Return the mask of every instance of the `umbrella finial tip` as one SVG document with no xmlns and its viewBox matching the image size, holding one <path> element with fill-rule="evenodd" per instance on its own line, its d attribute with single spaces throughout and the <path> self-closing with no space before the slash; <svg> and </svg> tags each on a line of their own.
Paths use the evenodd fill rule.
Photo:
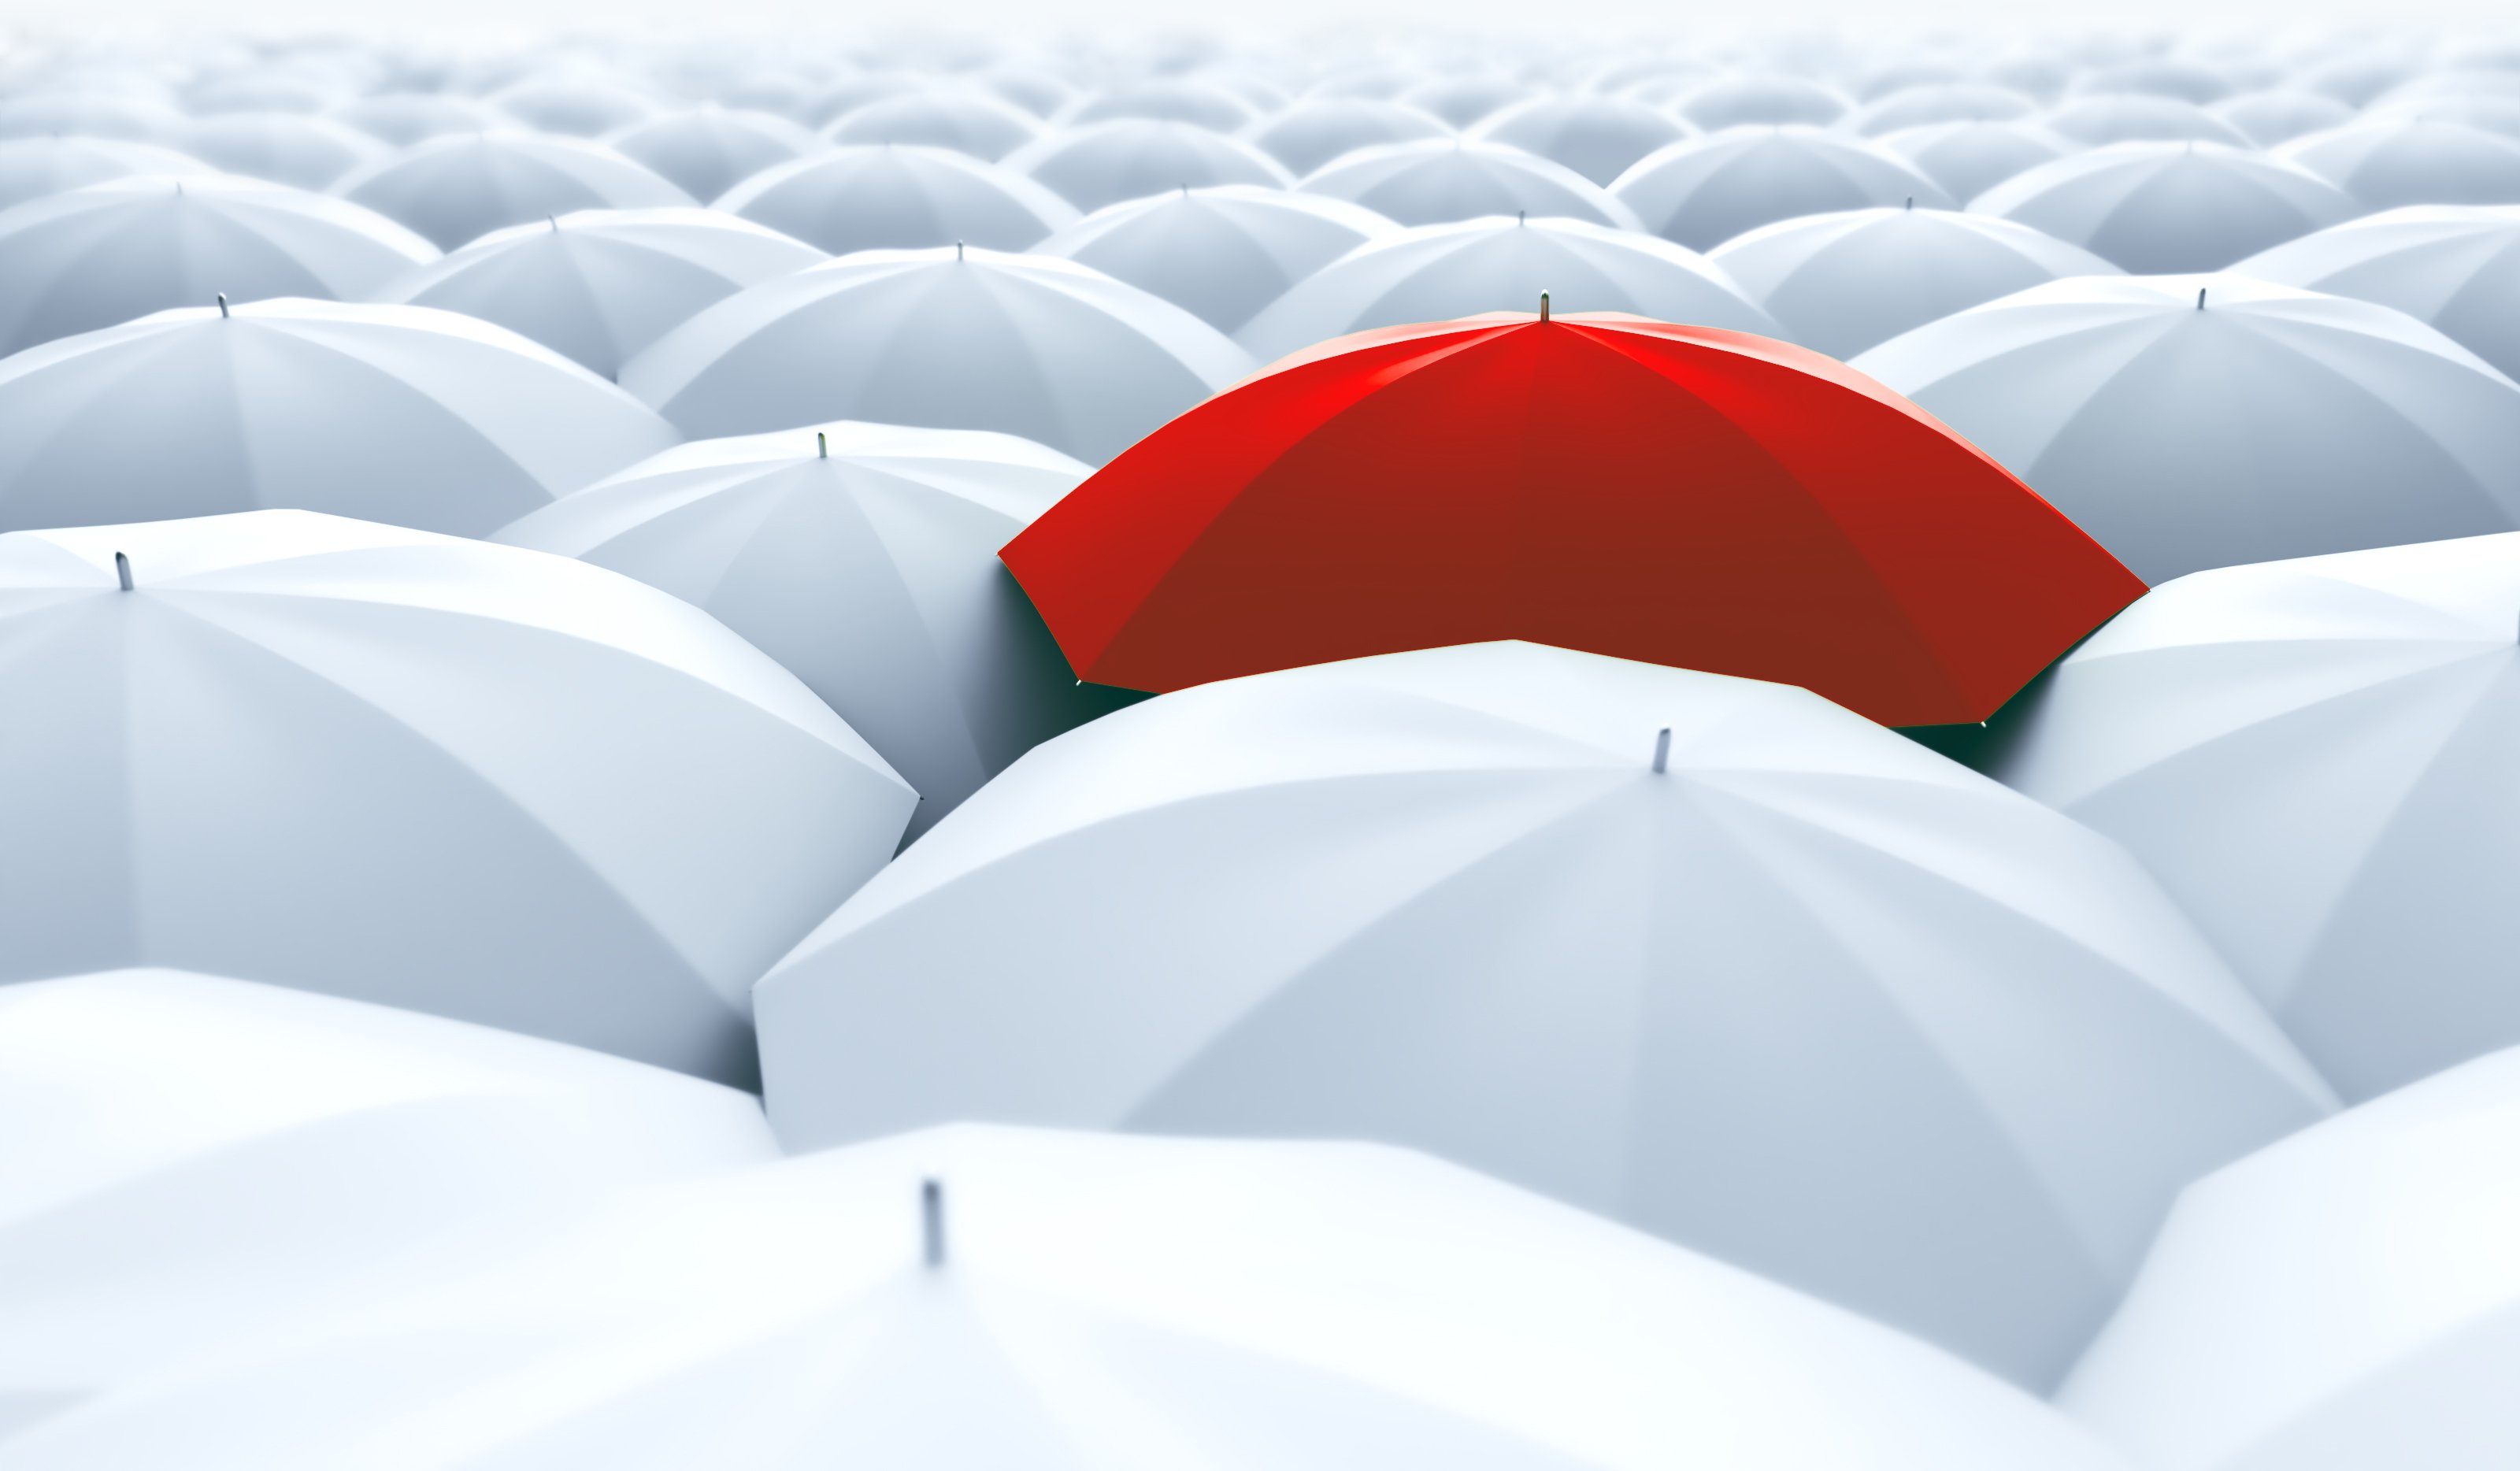
<svg viewBox="0 0 2520 1471">
<path fill-rule="evenodd" d="M 223 292 L 218 292 L 213 295 L 222 319 L 226 319 L 230 316 L 228 299 Z"/>
<path fill-rule="evenodd" d="M 962 261 L 965 257 L 965 242 L 958 240 L 956 243 L 957 260 Z"/>
<path fill-rule="evenodd" d="M 828 443 L 826 431 L 817 431 L 818 459 L 828 459 Z"/>
<path fill-rule="evenodd" d="M 1544 290 L 1540 294 L 1539 320 L 1544 323 L 1550 322 L 1552 318 L 1551 293 Z"/>
<path fill-rule="evenodd" d="M 2196 300 L 2196 310 L 2201 311 L 2205 309 L 2206 301 L 2207 288 L 2199 286 Z"/>
<path fill-rule="evenodd" d="M 1913 211 L 1914 197 L 1912 195 L 1906 197 L 1904 208 L 1909 211 Z"/>
<path fill-rule="evenodd" d="M 120 590 L 126 593 L 135 589 L 128 557 L 118 550 L 113 557 L 115 569 Z"/>
<path fill-rule="evenodd" d="M 1659 730 L 1656 737 L 1651 767 L 1652 772 L 1657 775 L 1666 774 L 1672 738 L 1672 729 L 1667 727 Z"/>
<path fill-rule="evenodd" d="M 941 1183 L 932 1178 L 922 1181 L 921 1194 L 923 1261 L 930 1270 L 941 1269 L 947 1262 L 947 1246 L 943 1192 Z"/>
</svg>

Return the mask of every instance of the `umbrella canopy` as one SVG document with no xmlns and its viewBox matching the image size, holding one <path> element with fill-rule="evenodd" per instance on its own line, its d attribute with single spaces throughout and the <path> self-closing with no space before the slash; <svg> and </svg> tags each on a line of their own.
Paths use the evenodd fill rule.
<svg viewBox="0 0 2520 1471">
<path fill-rule="evenodd" d="M 2029 169 L 1992 188 L 1971 202 L 1971 210 L 2009 217 L 2098 254 L 2128 271 L 2151 274 L 2221 270 L 2249 255 L 2363 212 L 2349 196 L 2306 168 L 2255 152 L 2212 144 L 2135 142 L 2094 149 Z"/>
<path fill-rule="evenodd" d="M 1565 166 L 1598 185 L 1607 186 L 1633 163 L 1654 150 L 1690 135 L 1693 129 L 1668 112 L 1629 99 L 1583 94 L 1561 95 L 1530 99 L 1493 113 L 1470 130 L 1468 136 L 1523 150 Z"/>
<path fill-rule="evenodd" d="M 172 307 L 287 296 L 360 297 L 437 253 L 426 241 L 372 211 L 335 198 L 229 175 L 131 175 L 38 199 L 0 213 L 0 354 L 119 324 Z"/>
<path fill-rule="evenodd" d="M 709 209 L 670 208 L 650 210 L 587 211 L 492 233 L 439 260 L 408 274 L 380 294 L 384 300 L 456 311 L 513 330 L 606 377 L 617 377 L 624 362 L 671 329 L 741 289 L 803 269 L 826 258 L 823 252 L 764 227 Z"/>
<path fill-rule="evenodd" d="M 186 118 L 163 101 L 72 90 L 0 98 L 0 138 L 54 136 L 77 136 L 167 143 L 182 132 Z"/>
<path fill-rule="evenodd" d="M 714 207 L 750 219 L 835 254 L 951 245 L 960 242 L 988 249 L 1027 249 L 1078 216 L 1059 196 L 1021 173 L 944 148 L 874 144 L 816 152 L 749 177 L 721 196 Z"/>
<path fill-rule="evenodd" d="M 1340 335 L 1370 329 L 1447 320 L 1536 303 L 1543 291 L 1568 312 L 1609 311 L 1767 335 L 1782 334 L 1772 319 L 1749 300 L 1736 281 L 1696 252 L 1651 236 L 1574 220 L 1490 218 L 1400 231 L 1370 244 L 1296 285 L 1242 330 L 1238 338 L 1263 363 Z"/>
<path fill-rule="evenodd" d="M 2251 142 L 2243 131 L 2195 103 L 2176 98 L 2138 94 L 2081 96 L 2049 111 L 2044 120 L 2052 131 L 2089 147 L 2134 142 L 2207 142 L 2235 148 L 2246 147 Z"/>
<path fill-rule="evenodd" d="M 2307 134 L 2339 126 L 2354 118 L 2355 109 L 2331 97 L 2307 91 L 2271 91 L 2246 94 L 2216 104 L 2210 110 L 2214 115 L 2235 127 L 2250 142 L 2265 149 Z"/>
<path fill-rule="evenodd" d="M 1301 181 L 1303 190 L 1359 203 L 1404 225 L 1425 225 L 1519 212 L 1580 219 L 1594 224 L 1629 229 L 1641 227 L 1635 213 L 1601 188 L 1563 165 L 1506 145 L 1452 137 L 1366 148 L 1347 155 Z"/>
<path fill-rule="evenodd" d="M 443 134 L 475 133 L 516 126 L 516 120 L 476 98 L 439 92 L 391 92 L 356 99 L 333 111 L 332 116 L 401 148 Z"/>
<path fill-rule="evenodd" d="M 970 1116 L 1159 1133 L 1363 1137 L 1417 1146 L 1620 1219 L 1911 1330 L 2031 1385 L 2053 1381 L 2108 1310 L 2180 1184 L 2323 1113 L 2326 1090 L 2144 873 L 2114 843 L 1804 691 L 1521 645 L 1489 644 L 1328 665 L 1199 687 L 1123 710 L 1037 748 L 948 818 L 773 969 L 756 989 L 772 1122 L 791 1149 Z"/>
<path fill-rule="evenodd" d="M 638 578 L 707 610 L 799 677 L 876 748 L 922 796 L 908 834 L 914 838 L 1032 745 L 1110 707 L 1107 692 L 1078 687 L 1043 625 L 996 557 L 999 548 L 1091 471 L 1082 463 L 1010 434 L 844 423 L 682 445 L 523 518 L 494 539 L 587 560 Z"/>
<path fill-rule="evenodd" d="M 1093 210 L 1114 202 L 1189 188 L 1232 183 L 1292 188 L 1293 176 L 1274 158 L 1251 144 L 1192 123 L 1147 118 L 1123 118 L 1077 128 L 1055 130 L 1008 156 L 1005 164 L 1037 180 L 1080 209 Z"/>
<path fill-rule="evenodd" d="M 1873 98 L 1843 119 L 1840 126 L 1863 136 L 1877 136 L 1908 128 L 1955 122 L 1985 122 L 2026 119 L 2039 109 L 2035 101 L 2016 90 L 1989 83 L 1940 82 L 1904 88 Z"/>
<path fill-rule="evenodd" d="M 665 109 L 660 99 L 649 91 L 617 81 L 587 77 L 556 77 L 527 80 L 494 94 L 489 101 L 504 112 L 542 133 L 590 138 L 610 134 L 659 114 Z"/>
<path fill-rule="evenodd" d="M 2520 203 L 2520 138 L 2455 121 L 2408 116 L 2363 121 L 2295 140 L 2278 151 L 2278 156 L 2305 166 L 2343 189 L 2367 210 L 2413 204 Z"/>
<path fill-rule="evenodd" d="M 717 436 L 797 426 L 836 419 L 1014 433 L 1097 465 L 1249 371 L 1249 358 L 1221 334 L 1178 306 L 1069 260 L 955 247 L 928 251 L 867 251 L 763 283 L 705 310 L 631 361 L 620 381 L 689 434 Z"/>
<path fill-rule="evenodd" d="M 699 610 L 616 573 L 539 553 L 292 511 L 0 536 L 0 681 L 15 707 L 43 714 L 0 729 L 0 822 L 16 838 L 0 861 L 1 980 L 132 964 L 179 965 L 393 1004 L 568 1042 L 741 1084 L 754 1073 L 746 989 L 770 961 L 889 857 L 916 800 L 907 785 L 797 680 Z"/>
<path fill-rule="evenodd" d="M 2078 278 L 2032 289 L 1913 331 L 1861 356 L 1855 365 L 1913 401 L 2006 466 L 2150 582 L 2215 566 L 2508 529 L 2520 521 L 2520 387 L 2419 321 L 2383 307 L 2231 276 Z"/>
<path fill-rule="evenodd" d="M 1957 201 L 1966 202 L 1989 188 L 2030 168 L 2065 156 L 2081 147 L 2031 121 L 1962 121 L 1920 125 L 1883 134 L 1876 141 L 1880 147 L 1911 163 Z"/>
<path fill-rule="evenodd" d="M 361 131 L 335 119 L 293 112 L 239 112 L 222 113 L 191 123 L 182 134 L 182 145 L 190 154 L 233 173 L 306 189 L 323 190 L 354 168 L 384 156 L 389 148 Z"/>
<path fill-rule="evenodd" d="M 663 177 L 697 201 L 715 201 L 742 180 L 819 149 L 813 133 L 784 117 L 762 111 L 708 106 L 667 113 L 631 126 L 608 140 L 612 148 Z"/>
<path fill-rule="evenodd" d="M 451 249 L 495 229 L 587 208 L 647 208 L 694 204 L 693 199 L 654 172 L 607 147 L 583 139 L 513 132 L 431 138 L 338 181 L 334 192 L 407 225 L 444 249 Z"/>
<path fill-rule="evenodd" d="M 1742 334 L 1606 315 L 1544 320 L 1501 315 L 1356 334 L 1287 360 L 1162 427 L 1038 520 L 1002 553 L 1085 680 L 1147 691 L 1370 653 L 1510 637 L 1806 686 L 1891 725 L 1980 722 L 2059 652 L 2141 591 L 2133 576 L 1990 460 L 1872 381 L 1808 350 Z"/>
<path fill-rule="evenodd" d="M 37 347 L 0 361 L 0 531 L 290 507 L 331 512 L 462 535 L 480 535 L 675 441 L 673 428 L 622 391 L 514 333 L 447 311 L 287 299 L 169 312 Z"/>
<path fill-rule="evenodd" d="M 1449 136 L 1453 127 L 1432 113 L 1403 103 L 1366 98 L 1317 96 L 1297 103 L 1250 126 L 1245 137 L 1295 174 L 1306 174 L 1354 150 L 1378 145 Z"/>
<path fill-rule="evenodd" d="M 591 1465 L 646 1471 L 726 1460 L 767 1471 L 837 1466 L 1056 1468 L 1202 1465 L 1342 1471 L 1396 1465 L 1548 1471 L 1707 1465 L 1761 1471 L 1845 1466 L 1876 1471 L 2110 1471 L 2122 1463 L 2057 1411 L 1893 1332 L 1742 1272 L 1418 1154 L 1362 1144 L 1132 1138 L 966 1126 L 637 1191 L 470 1271 L 442 1271 L 350 1299 L 328 1319 L 65 1414 L 9 1445 L 14 1467 L 120 1471 L 167 1464 L 286 1471 L 354 1463 L 390 1424 L 400 1466 Z"/>
<path fill-rule="evenodd" d="M 1194 77 L 1172 77 L 1140 81 L 1084 96 L 1061 112 L 1059 122 L 1073 126 L 1116 119 L 1153 119 L 1190 124 L 1221 133 L 1230 133 L 1254 121 L 1257 113 L 1249 101 L 1211 81 Z"/>
<path fill-rule="evenodd" d="M 0 209 L 86 185 L 131 175 L 199 175 L 213 171 L 197 158 L 155 144 L 72 136 L 0 139 Z"/>
<path fill-rule="evenodd" d="M 2509 814 L 2520 796 L 2503 757 L 2516 734 L 2513 631 L 2520 621 L 2520 536 L 2505 534 L 2222 569 L 2168 583 L 2067 658 L 2034 703 L 2001 770 L 2005 780 L 2118 837 L 2148 862 L 2308 1052 L 2348 1096 L 2368 1096 L 2493 1048 L 2520 1044 L 2520 1002 L 2508 984 L 2508 957 L 2520 927 L 2497 897 L 2520 869 Z"/>
<path fill-rule="evenodd" d="M 1038 135 L 1041 123 L 1035 116 L 989 94 L 940 90 L 874 101 L 839 116 L 823 131 L 825 139 L 839 145 L 894 143 L 941 147 L 986 161 L 996 161 Z"/>
<path fill-rule="evenodd" d="M 1034 252 L 1075 260 L 1183 307 L 1223 332 L 1234 333 L 1274 300 L 1361 244 L 1395 233 L 1393 222 L 1360 205 L 1325 196 L 1250 185 L 1226 185 L 1110 204 L 1039 244 Z"/>
<path fill-rule="evenodd" d="M 1640 216 L 1647 230 L 1693 248 L 1704 250 L 1759 226 L 1794 216 L 1916 201 L 1932 209 L 1957 207 L 1941 188 L 1901 158 L 1868 143 L 1811 127 L 1747 126 L 1673 144 L 1640 160 L 1615 182 L 1612 193 Z"/>
<path fill-rule="evenodd" d="M 14 1431 L 271 1321 L 329 1308 L 340 1295 L 430 1259 L 500 1240 L 632 1183 L 766 1161 L 778 1153 L 755 1098 L 715 1083 L 518 1034 L 306 992 L 181 971 L 126 970 L 0 986 L 0 1393 Z"/>
<path fill-rule="evenodd" d="M 1734 73 L 1701 84 L 1674 100 L 1673 110 L 1698 128 L 1713 131 L 1747 125 L 1828 124 L 1838 121 L 1852 107 L 1845 95 L 1810 78 L 1772 74 Z"/>
<path fill-rule="evenodd" d="M 2520 206 L 2443 205 L 2401 208 L 2337 225 L 2252 257 L 2236 268 L 2239 273 L 2290 286 L 2376 302 L 2417 317 L 2514 379 L 2520 379 Z"/>
<path fill-rule="evenodd" d="M 2080 93 L 2124 94 L 2176 98 L 2200 105 L 2223 99 L 2233 90 L 2230 80 L 2214 68 L 2196 61 L 2165 56 L 2153 56 L 2092 67 L 2076 79 L 2073 90 Z"/>
<path fill-rule="evenodd" d="M 2155 1466 L 2336 1471 L 2377 1465 L 2435 1471 L 2512 1463 L 2520 1454 L 2507 1390 L 2519 1371 L 2520 1273 L 2510 1244 L 2520 1232 L 2512 1161 L 2520 1152 L 2520 1052 L 2505 1051 L 2425 1080 L 2294 1136 L 2195 1183 L 2178 1203 L 2126 1304 L 2066 1384 L 2064 1404 Z"/>
<path fill-rule="evenodd" d="M 1783 336 L 1842 360 L 1925 323 L 2039 284 L 2070 276 L 2114 274 L 2116 268 L 2090 252 L 2009 220 L 1965 212 L 1902 207 L 1803 216 L 1762 227 L 1726 243 L 1708 258 L 1737 281 L 1782 327 Z"/>
</svg>

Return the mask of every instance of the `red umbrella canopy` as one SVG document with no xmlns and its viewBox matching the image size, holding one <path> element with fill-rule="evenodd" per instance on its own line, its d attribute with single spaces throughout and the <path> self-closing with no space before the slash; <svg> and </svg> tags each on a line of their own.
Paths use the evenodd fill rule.
<svg viewBox="0 0 2520 1471">
<path fill-rule="evenodd" d="M 1757 335 L 1611 315 L 1502 315 L 1360 333 L 1295 355 L 1171 422 L 1069 494 L 1001 551 L 1082 680 L 1148 691 L 1370 654 L 1509 638 L 1803 686 L 1891 726 L 1980 722 L 2077 640 L 2144 591 L 2143 583 L 2028 487 L 1916 406 L 1831 358 Z"/>
</svg>

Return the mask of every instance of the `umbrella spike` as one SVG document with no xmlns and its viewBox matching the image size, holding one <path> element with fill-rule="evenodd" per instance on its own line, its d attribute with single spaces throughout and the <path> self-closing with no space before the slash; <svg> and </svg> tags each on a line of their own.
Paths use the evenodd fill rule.
<svg viewBox="0 0 2520 1471">
<path fill-rule="evenodd" d="M 134 582 L 128 558 L 124 553 L 117 551 L 114 555 L 114 564 L 120 591 L 129 592 L 134 590 Z"/>
<path fill-rule="evenodd" d="M 228 319 L 230 315 L 228 300 L 223 292 L 214 293 L 215 301 L 222 319 Z"/>
<path fill-rule="evenodd" d="M 1904 207 L 1906 211 L 1912 212 L 1914 200 L 1912 195 L 1906 197 Z"/>
<path fill-rule="evenodd" d="M 817 431 L 818 459 L 829 459 L 827 433 L 824 431 Z"/>
<path fill-rule="evenodd" d="M 959 239 L 956 244 L 957 257 L 958 262 L 965 260 L 965 243 Z"/>
<path fill-rule="evenodd" d="M 1543 323 L 1547 323 L 1552 320 L 1551 295 L 1549 291 L 1543 290 L 1540 294 L 1539 320 Z"/>
<path fill-rule="evenodd" d="M 1669 755 L 1672 737 L 1672 729 L 1667 727 L 1659 730 L 1656 737 L 1651 769 L 1654 774 L 1662 775 L 1667 773 Z"/>
<path fill-rule="evenodd" d="M 943 1192 L 941 1183 L 932 1178 L 922 1182 L 921 1195 L 923 1259 L 927 1269 L 937 1270 L 946 1266 L 947 1246 Z"/>
<path fill-rule="evenodd" d="M 2195 310 L 2202 312 L 2205 308 L 2207 288 L 2200 287 L 2197 293 Z"/>
</svg>

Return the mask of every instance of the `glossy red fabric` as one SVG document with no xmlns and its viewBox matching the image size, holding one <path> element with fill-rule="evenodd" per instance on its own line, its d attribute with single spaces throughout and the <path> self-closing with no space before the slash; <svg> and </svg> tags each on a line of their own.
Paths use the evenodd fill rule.
<svg viewBox="0 0 2520 1471">
<path fill-rule="evenodd" d="M 1295 356 L 1171 422 L 1074 490 L 1001 552 L 1083 680 L 1152 692 L 1251 673 L 1382 652 L 1508 638 L 1804 686 L 1890 726 L 1981 721 L 2072 644 L 2145 590 L 2138 579 L 2022 482 L 1915 406 L 1832 359 L 1761 336 L 1615 316 L 1490 317 L 1361 333 Z"/>
</svg>

